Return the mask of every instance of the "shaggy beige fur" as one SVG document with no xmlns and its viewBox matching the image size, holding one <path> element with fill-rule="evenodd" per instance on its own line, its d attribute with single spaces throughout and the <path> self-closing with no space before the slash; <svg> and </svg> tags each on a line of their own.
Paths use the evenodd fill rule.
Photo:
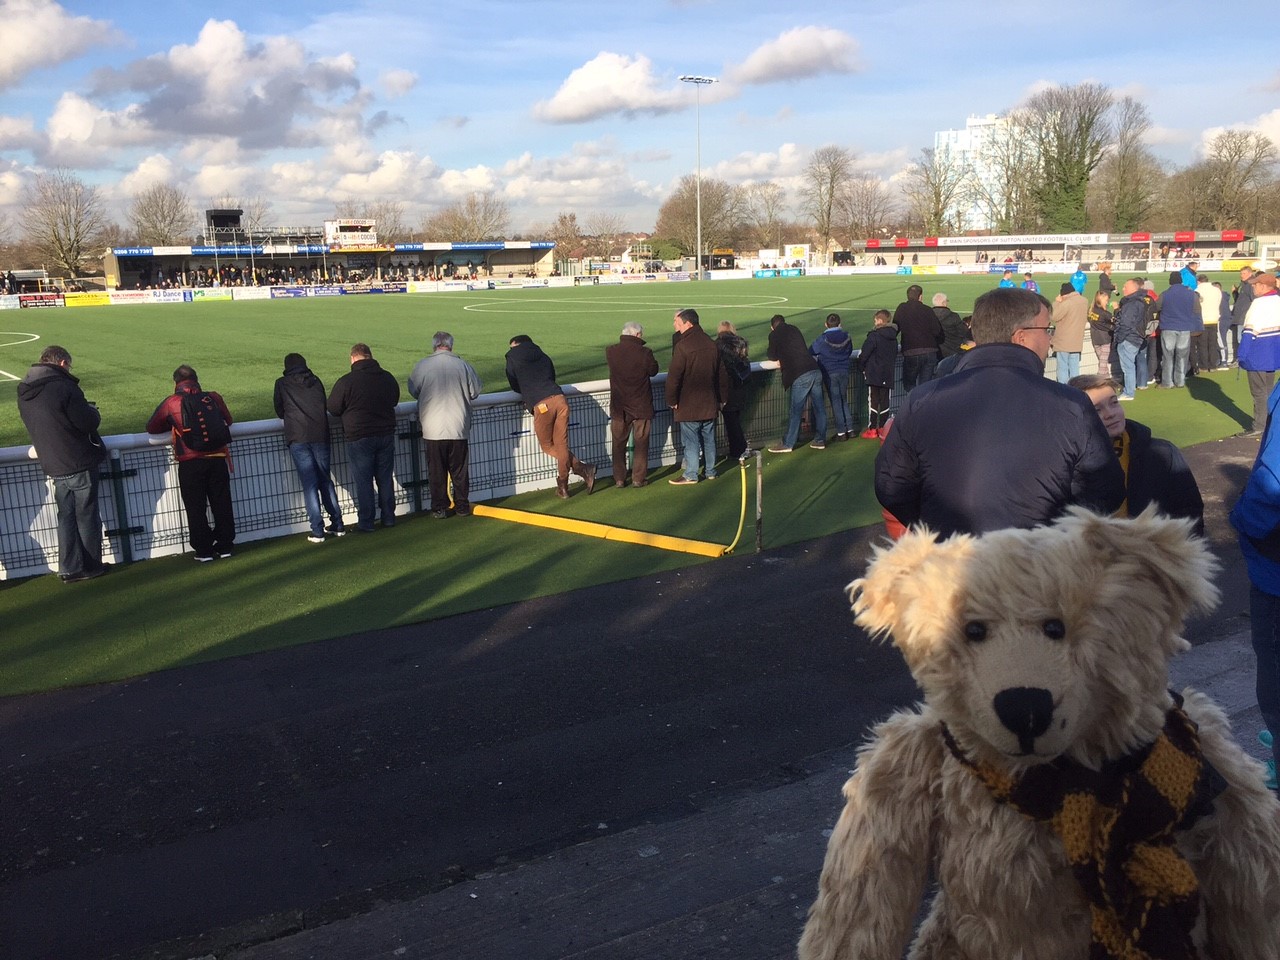
<svg viewBox="0 0 1280 960">
<path fill-rule="evenodd" d="M 1212 558 L 1199 540 L 1189 539 L 1190 523 L 1145 514 L 1132 520 L 1106 519 L 1078 509 L 1051 527 L 937 541 L 928 531 L 913 530 L 890 548 L 878 549 L 864 577 L 849 585 L 856 621 L 874 635 L 891 635 L 924 693 L 924 704 L 883 721 L 860 753 L 856 772 L 844 787 L 846 803 L 829 843 L 819 887 L 799 948 L 801 960 L 899 960 L 931 877 L 937 888 L 909 951 L 910 960 L 1087 960 L 1090 940 L 1089 909 L 1053 831 L 996 802 L 983 784 L 946 749 L 938 728 L 943 720 L 967 755 L 1015 773 L 1063 754 L 1092 768 L 1156 739 L 1172 701 L 1167 689 L 1167 663 L 1188 644 L 1178 635 L 1185 615 L 1216 604 Z M 1226 716 L 1204 696 L 1188 689 L 1184 709 L 1199 728 L 1203 755 L 1230 784 L 1207 817 L 1179 837 L 1178 846 L 1198 875 L 1202 900 L 1196 939 L 1206 960 L 1280 960 L 1280 803 L 1263 785 L 1264 770 L 1233 741 Z M 996 693 L 1018 687 L 1046 688 L 1053 696 L 1052 724 L 1030 743 L 1005 728 L 992 704 Z"/>
</svg>

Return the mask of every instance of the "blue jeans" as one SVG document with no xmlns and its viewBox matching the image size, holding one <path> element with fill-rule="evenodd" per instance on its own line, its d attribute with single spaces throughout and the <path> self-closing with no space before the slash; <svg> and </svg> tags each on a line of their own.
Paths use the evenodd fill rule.
<svg viewBox="0 0 1280 960">
<path fill-rule="evenodd" d="M 852 431 L 853 425 L 848 399 L 849 372 L 827 374 L 824 382 L 831 405 L 835 431 L 840 434 L 846 434 Z"/>
<path fill-rule="evenodd" d="M 1191 335 L 1190 331 L 1161 330 L 1159 334 L 1163 351 L 1163 362 L 1161 366 L 1161 385 L 1165 387 L 1173 386 L 1178 387 L 1184 386 L 1189 354 Z"/>
<path fill-rule="evenodd" d="M 1280 598 L 1269 594 L 1251 585 L 1250 598 L 1251 637 L 1256 659 L 1256 694 L 1263 721 L 1273 735 L 1273 756 L 1280 762 Z"/>
<path fill-rule="evenodd" d="M 326 443 L 295 443 L 288 446 L 301 483 L 304 502 L 312 535 L 323 536 L 324 530 L 321 501 L 335 531 L 343 530 L 343 518 L 337 506 L 337 496 L 330 472 L 330 444 Z"/>
<path fill-rule="evenodd" d="M 789 395 L 790 405 L 788 426 L 783 441 L 783 447 L 793 448 L 798 438 L 802 418 L 807 400 L 812 401 L 814 412 L 814 439 L 825 441 L 827 424 L 821 374 L 819 370 L 813 370 L 798 376 L 791 386 Z"/>
<path fill-rule="evenodd" d="M 1135 361 L 1135 369 L 1138 387 L 1145 388 L 1151 379 L 1148 359 L 1150 352 L 1150 345 L 1148 340 L 1144 339 L 1143 343 L 1138 349 L 1137 357 Z"/>
<path fill-rule="evenodd" d="M 679 423 L 684 465 L 684 479 L 697 481 L 701 465 L 705 465 L 705 474 L 707 479 L 715 478 L 716 449 L 715 432 L 716 420 L 684 421 Z"/>
<path fill-rule="evenodd" d="M 1058 383 L 1065 384 L 1071 379 L 1079 375 L 1080 369 L 1081 352 L 1059 352 L 1055 354 L 1056 360 L 1056 379 Z"/>
<path fill-rule="evenodd" d="M 395 446 L 394 434 L 368 437 L 348 442 L 347 448 L 351 466 L 357 505 L 358 526 L 365 530 L 373 529 L 378 505 L 381 510 L 381 518 L 384 526 L 393 526 L 395 522 L 395 508 L 393 482 L 393 470 Z M 374 499 L 374 488 L 375 482 L 377 487 L 377 504 Z"/>
<path fill-rule="evenodd" d="M 57 532 L 59 551 L 59 575 L 65 577 L 100 568 L 103 538 L 98 502 L 99 467 L 95 466 L 75 474 L 53 478 L 52 482 L 57 516 Z"/>
<path fill-rule="evenodd" d="M 1139 346 L 1127 341 L 1122 341 L 1117 347 L 1123 384 L 1122 395 L 1132 397 L 1138 383 L 1137 361 L 1140 350 Z M 1145 364 L 1143 372 L 1145 373 Z"/>
</svg>

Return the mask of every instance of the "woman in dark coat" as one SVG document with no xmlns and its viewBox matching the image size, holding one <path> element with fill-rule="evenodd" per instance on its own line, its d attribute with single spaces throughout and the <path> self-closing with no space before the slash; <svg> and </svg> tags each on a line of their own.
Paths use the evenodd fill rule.
<svg viewBox="0 0 1280 960">
<path fill-rule="evenodd" d="M 728 372 L 729 389 L 725 405 L 721 411 L 729 447 L 728 454 L 730 461 L 739 459 L 748 446 L 740 417 L 747 400 L 747 384 L 751 373 L 748 342 L 738 334 L 733 322 L 723 321 L 719 323 L 716 344 L 721 356 L 722 363 Z"/>
</svg>

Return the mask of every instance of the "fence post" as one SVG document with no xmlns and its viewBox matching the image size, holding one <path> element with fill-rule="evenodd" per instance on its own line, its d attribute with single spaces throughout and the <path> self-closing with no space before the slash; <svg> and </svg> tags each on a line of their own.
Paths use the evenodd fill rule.
<svg viewBox="0 0 1280 960">
<path fill-rule="evenodd" d="M 118 536 L 122 559 L 126 563 L 133 563 L 132 534 L 136 531 L 130 526 L 123 482 L 125 474 L 122 468 L 120 450 L 111 449 L 110 454 L 111 469 L 107 475 L 111 483 L 117 516 L 117 527 L 106 531 L 107 537 Z"/>
</svg>

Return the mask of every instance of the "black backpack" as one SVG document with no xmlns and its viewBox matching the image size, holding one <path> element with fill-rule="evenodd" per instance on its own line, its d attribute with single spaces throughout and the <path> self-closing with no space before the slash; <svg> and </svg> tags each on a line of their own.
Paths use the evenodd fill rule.
<svg viewBox="0 0 1280 960">
<path fill-rule="evenodd" d="M 181 439 L 188 449 L 198 452 L 213 452 L 227 446 L 231 439 L 229 428 L 216 401 L 210 393 L 202 391 L 181 394 L 182 420 Z"/>
</svg>

